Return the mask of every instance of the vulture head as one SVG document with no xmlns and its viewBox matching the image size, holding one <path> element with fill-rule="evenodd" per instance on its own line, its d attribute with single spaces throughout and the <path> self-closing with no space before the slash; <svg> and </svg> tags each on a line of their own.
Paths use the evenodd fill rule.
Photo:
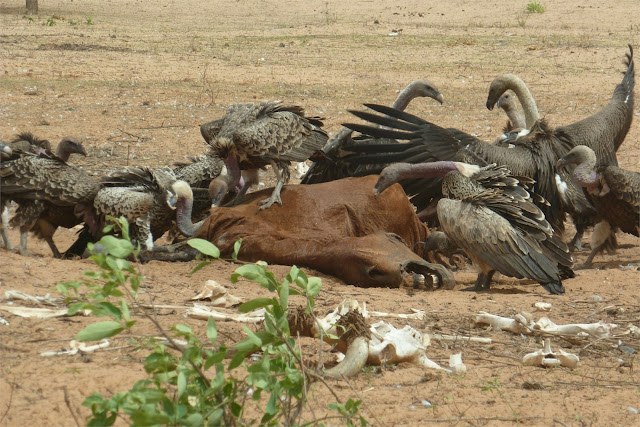
<svg viewBox="0 0 640 427">
<path fill-rule="evenodd" d="M 515 98 L 511 92 L 506 92 L 502 95 L 501 95 L 496 104 L 498 108 L 500 108 L 507 109 L 512 107 L 516 107 L 515 100 Z"/>
<path fill-rule="evenodd" d="M 583 165 L 594 169 L 596 164 L 597 160 L 595 153 L 592 149 L 586 146 L 582 145 L 578 145 L 572 149 L 564 156 L 557 161 L 556 167 L 559 168 L 572 164 L 574 164 L 578 166 Z"/>
<path fill-rule="evenodd" d="M 491 83 L 486 103 L 486 107 L 490 110 L 494 108 L 502 96 L 510 87 L 509 82 L 518 77 L 512 74 L 503 74 L 497 78 Z"/>
<path fill-rule="evenodd" d="M 441 104 L 443 104 L 444 100 L 444 96 L 437 88 L 434 84 L 427 80 L 416 80 L 409 85 L 405 90 L 409 92 L 412 97 L 427 97 L 432 98 Z"/>
<path fill-rule="evenodd" d="M 86 157 L 87 155 L 87 151 L 79 140 L 70 136 L 62 138 L 57 147 L 56 151 L 56 155 L 65 161 L 67 161 L 71 154 L 80 154 Z"/>
</svg>

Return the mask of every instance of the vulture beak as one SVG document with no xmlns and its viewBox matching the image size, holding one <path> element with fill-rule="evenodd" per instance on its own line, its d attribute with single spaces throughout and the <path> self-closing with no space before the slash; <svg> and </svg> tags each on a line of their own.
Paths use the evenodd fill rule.
<svg viewBox="0 0 640 427">
<path fill-rule="evenodd" d="M 443 104 L 444 100 L 444 97 L 442 93 L 438 93 L 437 97 L 435 98 L 437 102 L 438 101 L 441 104 Z"/>
<path fill-rule="evenodd" d="M 560 169 L 567 165 L 569 162 L 566 155 L 557 161 L 556 166 L 557 169 Z"/>
<path fill-rule="evenodd" d="M 84 146 L 80 144 L 78 153 L 83 155 L 83 156 L 87 157 L 87 155 L 88 155 L 86 150 Z"/>
<path fill-rule="evenodd" d="M 489 98 L 486 103 L 486 107 L 487 109 L 492 111 L 495 105 L 494 102 L 493 104 Z"/>
</svg>

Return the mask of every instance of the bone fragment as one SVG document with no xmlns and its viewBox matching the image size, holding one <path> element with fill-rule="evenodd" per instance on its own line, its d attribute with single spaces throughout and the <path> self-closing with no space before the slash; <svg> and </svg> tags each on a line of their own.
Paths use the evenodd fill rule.
<svg viewBox="0 0 640 427">
<path fill-rule="evenodd" d="M 194 304 L 194 307 L 187 309 L 186 316 L 203 320 L 207 320 L 211 317 L 218 321 L 221 320 L 227 321 L 229 320 L 247 323 L 257 323 L 264 320 L 264 309 L 258 309 L 246 314 L 230 313 L 225 313 L 200 304 Z"/>
<path fill-rule="evenodd" d="M 67 355 L 73 355 L 79 352 L 85 353 L 92 352 L 96 350 L 108 347 L 110 343 L 107 339 L 103 339 L 99 343 L 94 345 L 88 346 L 83 342 L 79 342 L 75 340 L 70 340 L 70 349 L 67 349 L 59 351 L 49 351 L 41 352 L 41 356 L 48 357 L 48 356 Z"/>
<path fill-rule="evenodd" d="M 579 360 L 578 356 L 566 352 L 561 349 L 555 352 L 551 350 L 551 340 L 547 338 L 544 342 L 544 348 L 535 352 L 525 355 L 523 359 L 523 364 L 531 366 L 541 366 L 545 367 L 562 366 L 573 368 L 577 367 Z"/>
<path fill-rule="evenodd" d="M 228 292 L 226 288 L 214 280 L 207 280 L 204 285 L 202 291 L 191 299 L 192 301 L 199 300 L 203 300 L 207 299 L 211 301 L 211 306 L 218 307 L 229 307 L 237 305 L 243 302 L 242 299 Z"/>
</svg>

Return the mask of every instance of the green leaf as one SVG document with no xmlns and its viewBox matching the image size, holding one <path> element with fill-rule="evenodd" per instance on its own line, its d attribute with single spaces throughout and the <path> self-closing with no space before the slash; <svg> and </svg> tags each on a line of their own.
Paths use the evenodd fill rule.
<svg viewBox="0 0 640 427">
<path fill-rule="evenodd" d="M 173 329 L 180 332 L 188 334 L 193 334 L 193 332 L 191 328 L 187 325 L 183 324 L 177 324 L 179 325 L 175 325 Z"/>
<path fill-rule="evenodd" d="M 274 298 L 257 298 L 252 300 L 251 300 L 244 303 L 239 306 L 238 309 L 241 313 L 247 313 L 260 308 L 267 307 L 278 303 Z"/>
<path fill-rule="evenodd" d="M 194 239 L 187 240 L 187 244 L 192 247 L 204 254 L 211 257 L 215 258 L 219 258 L 220 252 L 218 248 L 212 243 L 208 241 L 203 239 L 196 238 Z"/>
<path fill-rule="evenodd" d="M 205 425 L 204 420 L 201 414 L 197 413 L 191 413 L 187 418 L 182 420 L 181 423 L 182 423 L 187 426 L 191 426 L 196 427 Z"/>
<path fill-rule="evenodd" d="M 229 365 L 228 370 L 230 371 L 236 368 L 241 365 L 245 358 L 248 353 L 249 352 L 244 352 L 238 351 L 233 357 L 230 362 Z"/>
<path fill-rule="evenodd" d="M 322 282 L 320 278 L 318 277 L 312 277 L 308 279 L 307 288 L 307 295 L 310 297 L 315 297 L 320 293 L 322 286 Z"/>
<path fill-rule="evenodd" d="M 122 239 L 119 239 L 112 235 L 106 235 L 100 239 L 99 243 L 101 243 L 112 256 L 119 258 L 125 258 L 133 252 L 134 248 L 130 241 Z"/>
<path fill-rule="evenodd" d="M 281 286 L 278 293 L 279 293 L 280 301 L 280 306 L 283 310 L 287 310 L 288 306 L 289 292 L 289 286 L 286 282 L 281 285 Z"/>
<path fill-rule="evenodd" d="M 86 327 L 76 335 L 76 339 L 80 341 L 88 341 L 99 340 L 116 335 L 121 332 L 124 328 L 119 322 L 111 321 L 105 321 L 92 324 Z"/>
<path fill-rule="evenodd" d="M 234 244 L 234 250 L 232 255 L 232 259 L 234 260 L 237 260 L 238 254 L 241 247 L 242 242 L 242 238 L 239 238 Z"/>
<path fill-rule="evenodd" d="M 122 299 L 120 303 L 122 316 L 126 322 L 129 322 L 130 320 L 130 313 L 128 305 L 126 301 Z"/>
<path fill-rule="evenodd" d="M 217 338 L 217 332 L 216 323 L 213 317 L 209 317 L 207 322 L 207 326 L 206 333 L 208 339 L 209 339 L 214 345 Z"/>
<path fill-rule="evenodd" d="M 171 425 L 173 420 L 165 414 L 155 413 L 149 413 L 140 411 L 136 411 L 130 415 L 131 420 L 134 425 L 141 426 L 167 425 Z"/>
<path fill-rule="evenodd" d="M 187 382 L 186 377 L 183 371 L 180 371 L 177 378 L 177 387 L 178 397 L 182 396 L 186 390 Z"/>
<path fill-rule="evenodd" d="M 247 338 L 254 346 L 259 348 L 262 344 L 262 340 L 256 335 L 248 328 L 245 326 L 243 326 L 243 329 L 247 335 Z"/>
<path fill-rule="evenodd" d="M 109 316 L 119 321 L 123 320 L 122 319 L 122 314 L 120 309 L 113 304 L 105 301 L 106 302 L 100 302 L 93 310 L 94 314 L 99 317 L 104 316 Z"/>
<path fill-rule="evenodd" d="M 192 275 L 203 268 L 211 264 L 211 261 L 203 261 L 194 268 L 189 274 Z"/>
</svg>

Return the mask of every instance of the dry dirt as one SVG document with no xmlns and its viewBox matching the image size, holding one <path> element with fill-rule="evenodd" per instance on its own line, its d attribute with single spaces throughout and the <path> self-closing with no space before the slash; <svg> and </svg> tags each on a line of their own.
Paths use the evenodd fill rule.
<svg viewBox="0 0 640 427">
<path fill-rule="evenodd" d="M 324 116 L 330 134 L 349 118 L 348 110 L 367 102 L 391 103 L 399 89 L 415 78 L 430 78 L 446 96 L 444 106 L 429 100 L 416 100 L 408 110 L 442 125 L 458 127 L 490 139 L 498 135 L 505 119 L 484 107 L 488 85 L 500 73 L 515 72 L 528 83 L 544 116 L 554 125 L 571 123 L 597 111 L 605 105 L 620 78 L 628 42 L 640 50 L 640 3 L 636 0 L 605 2 L 590 0 L 543 1 L 545 13 L 525 14 L 526 1 L 475 2 L 361 1 L 240 1 L 41 0 L 39 17 L 25 18 L 23 0 L 0 0 L 0 138 L 5 140 L 24 130 L 55 141 L 68 134 L 82 138 L 90 157 L 72 161 L 94 171 L 127 164 L 165 165 L 206 150 L 197 126 L 221 115 L 230 103 L 277 98 L 304 106 L 311 114 Z M 492 337 L 494 344 L 450 344 L 434 342 L 427 352 L 434 361 L 445 363 L 453 352 L 461 352 L 469 371 L 463 376 L 442 375 L 406 363 L 366 371 L 351 381 L 332 384 L 340 399 L 363 398 L 363 415 L 376 425 L 486 424 L 577 425 L 640 425 L 640 382 L 635 363 L 640 344 L 637 335 L 614 340 L 554 341 L 554 345 L 581 356 L 577 369 L 523 367 L 522 356 L 541 347 L 538 339 L 471 327 L 473 316 L 481 311 L 510 316 L 541 300 L 554 304 L 548 316 L 557 323 L 611 321 L 624 328 L 640 324 L 639 272 L 621 267 L 640 262 L 639 240 L 630 236 L 618 236 L 622 246 L 617 254 L 597 257 L 594 267 L 565 282 L 566 296 L 550 297 L 535 283 L 502 278 L 488 293 L 463 292 L 476 277 L 469 267 L 455 274 L 459 285 L 453 291 L 413 292 L 403 289 L 360 289 L 322 275 L 325 290 L 318 299 L 318 313 L 325 314 L 346 296 L 366 303 L 371 310 L 405 313 L 413 307 L 427 311 L 425 320 L 408 322 L 420 331 Z M 80 404 L 92 391 L 109 394 L 125 390 L 144 375 L 141 362 L 146 355 L 124 339 L 113 340 L 111 349 L 86 355 L 42 357 L 40 351 L 62 349 L 91 318 L 76 317 L 48 320 L 24 319 L 2 312 L 9 325 L 0 325 L 0 425 L 9 426 L 82 424 L 90 412 Z M 231 284 L 232 263 L 218 262 L 189 277 L 195 263 L 173 264 L 154 262 L 140 266 L 147 290 L 158 304 L 184 305 L 211 277 L 246 299 L 265 292 L 248 281 Z M 53 259 L 45 243 L 30 239 L 31 258 L 0 252 L 0 299 L 11 288 L 35 295 L 55 294 L 55 283 L 76 278 L 94 265 L 84 260 L 61 261 Z M 640 125 L 637 117 L 618 155 L 622 167 L 640 172 Z M 180 308 L 160 311 L 163 326 L 186 322 L 204 335 L 204 321 L 185 319 Z M 315 417 L 325 416 L 326 404 L 334 400 L 325 387 L 317 385 L 311 399 Z M 240 340 L 243 334 L 237 324 L 219 323 L 226 342 Z M 73 241 L 74 232 L 60 229 L 55 238 L 62 249 Z M 142 320 L 133 333 L 141 335 L 156 333 Z M 272 267 L 278 278 L 287 274 L 288 266 Z M 316 348 L 311 342 L 304 349 L 312 355 Z M 588 254 L 576 254 L 580 264 Z M 484 391 L 490 381 L 496 387 Z"/>
</svg>

